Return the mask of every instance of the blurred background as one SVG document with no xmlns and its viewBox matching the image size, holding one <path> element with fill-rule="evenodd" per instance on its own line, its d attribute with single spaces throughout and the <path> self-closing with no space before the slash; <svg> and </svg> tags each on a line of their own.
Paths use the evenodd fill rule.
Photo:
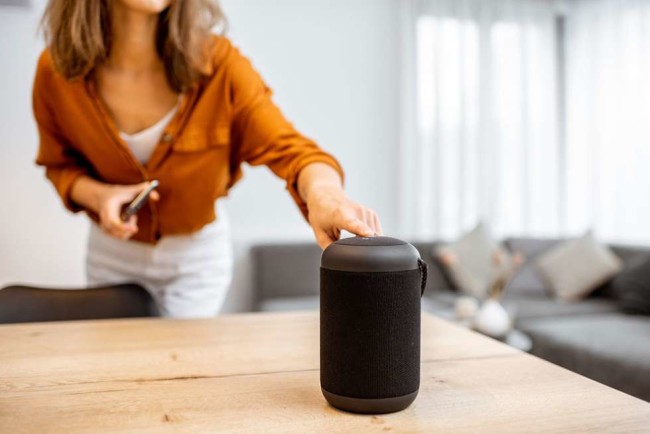
<svg viewBox="0 0 650 434">
<path fill-rule="evenodd" d="M 650 75 L 650 2 L 643 0 L 428 0 L 222 0 L 230 25 L 229 36 L 253 62 L 275 92 L 275 100 L 297 127 L 339 158 L 347 172 L 346 187 L 352 197 L 378 211 L 386 233 L 411 240 L 450 240 L 484 221 L 496 236 L 566 237 L 580 235 L 591 229 L 602 241 L 650 245 L 650 88 L 645 82 Z M 37 58 L 44 46 L 37 26 L 46 1 L 0 0 L 0 205 L 0 285 L 16 282 L 54 286 L 84 286 L 84 256 L 88 224 L 85 216 L 67 214 L 41 169 L 33 164 L 38 141 L 31 111 L 31 86 Z M 310 230 L 284 190 L 284 184 L 264 168 L 247 169 L 244 179 L 225 202 L 231 216 L 236 253 L 236 274 L 226 311 L 247 310 L 255 285 L 250 252 L 252 245 L 313 240 Z"/>
</svg>

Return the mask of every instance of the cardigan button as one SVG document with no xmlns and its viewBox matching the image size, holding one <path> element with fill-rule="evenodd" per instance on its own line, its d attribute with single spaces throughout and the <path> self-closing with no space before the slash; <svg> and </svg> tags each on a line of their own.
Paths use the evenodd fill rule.
<svg viewBox="0 0 650 434">
<path fill-rule="evenodd" d="M 167 133 L 164 133 L 162 137 L 162 141 L 167 144 L 171 143 L 173 138 L 171 134 Z"/>
</svg>

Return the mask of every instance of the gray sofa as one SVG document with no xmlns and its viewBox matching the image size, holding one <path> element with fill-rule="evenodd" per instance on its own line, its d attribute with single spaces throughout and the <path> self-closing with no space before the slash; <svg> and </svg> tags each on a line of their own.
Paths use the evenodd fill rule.
<svg viewBox="0 0 650 434">
<path fill-rule="evenodd" d="M 516 316 L 516 327 L 530 336 L 533 342 L 532 353 L 542 358 L 634 396 L 650 401 L 650 316 L 632 316 L 621 313 L 613 290 L 607 284 L 585 300 L 575 303 L 559 303 L 548 296 L 544 283 L 531 265 L 536 257 L 562 240 L 511 238 L 504 242 L 510 250 L 522 252 L 527 260 L 507 289 L 503 302 L 505 308 Z M 320 250 L 315 244 L 260 245 L 253 247 L 254 281 L 257 292 L 256 310 L 263 311 L 314 309 L 318 308 Z M 453 307 L 457 294 L 432 253 L 435 242 L 414 242 L 415 246 L 429 265 L 429 277 L 422 305 L 424 311 L 447 318 L 453 318 Z M 611 246 L 615 253 L 627 264 L 642 256 L 650 256 L 650 248 Z"/>
</svg>

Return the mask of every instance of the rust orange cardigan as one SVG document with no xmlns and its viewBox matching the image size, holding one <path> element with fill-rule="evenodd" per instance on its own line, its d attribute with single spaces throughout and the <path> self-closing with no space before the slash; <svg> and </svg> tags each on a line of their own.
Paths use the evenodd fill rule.
<svg viewBox="0 0 650 434">
<path fill-rule="evenodd" d="M 143 207 L 138 215 L 139 230 L 133 239 L 153 244 L 164 235 L 193 233 L 215 219 L 214 202 L 219 197 L 227 195 L 228 191 L 242 176 L 241 164 L 266 165 L 278 176 L 286 180 L 286 187 L 306 218 L 306 205 L 297 192 L 297 177 L 302 168 L 314 162 L 328 163 L 344 176 L 338 162 L 314 143 L 297 132 L 271 100 L 271 92 L 249 62 L 225 37 L 215 37 L 208 73 L 202 81 L 185 93 L 176 116 L 171 121 L 147 164 L 141 165 L 123 141 L 90 79 L 65 80 L 54 68 L 47 50 L 40 56 L 33 89 L 33 109 L 40 137 L 40 144 L 36 163 L 46 168 L 46 175 L 53 184 L 67 208 L 76 213 L 82 208 L 70 199 L 71 186 L 80 175 L 87 175 L 108 184 L 134 184 L 153 179 L 159 180 L 160 201 Z M 86 209 L 90 217 L 96 221 L 98 217 Z"/>
</svg>

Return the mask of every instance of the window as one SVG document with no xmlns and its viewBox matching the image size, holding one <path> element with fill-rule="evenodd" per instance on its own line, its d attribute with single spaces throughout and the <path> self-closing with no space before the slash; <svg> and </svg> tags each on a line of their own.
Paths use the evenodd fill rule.
<svg viewBox="0 0 650 434">
<path fill-rule="evenodd" d="M 417 129 L 416 157 L 418 164 L 418 191 L 416 207 L 419 221 L 417 236 L 451 238 L 480 221 L 487 221 L 497 233 L 552 232 L 557 230 L 558 219 L 549 203 L 557 197 L 556 182 L 548 177 L 557 173 L 555 154 L 557 150 L 554 42 L 555 38 L 553 17 L 551 12 L 531 20 L 527 9 L 521 9 L 522 19 L 516 15 L 503 16 L 496 14 L 488 20 L 478 8 L 474 14 L 469 10 L 464 13 L 421 14 L 417 19 L 415 32 L 417 49 L 416 73 Z"/>
</svg>

